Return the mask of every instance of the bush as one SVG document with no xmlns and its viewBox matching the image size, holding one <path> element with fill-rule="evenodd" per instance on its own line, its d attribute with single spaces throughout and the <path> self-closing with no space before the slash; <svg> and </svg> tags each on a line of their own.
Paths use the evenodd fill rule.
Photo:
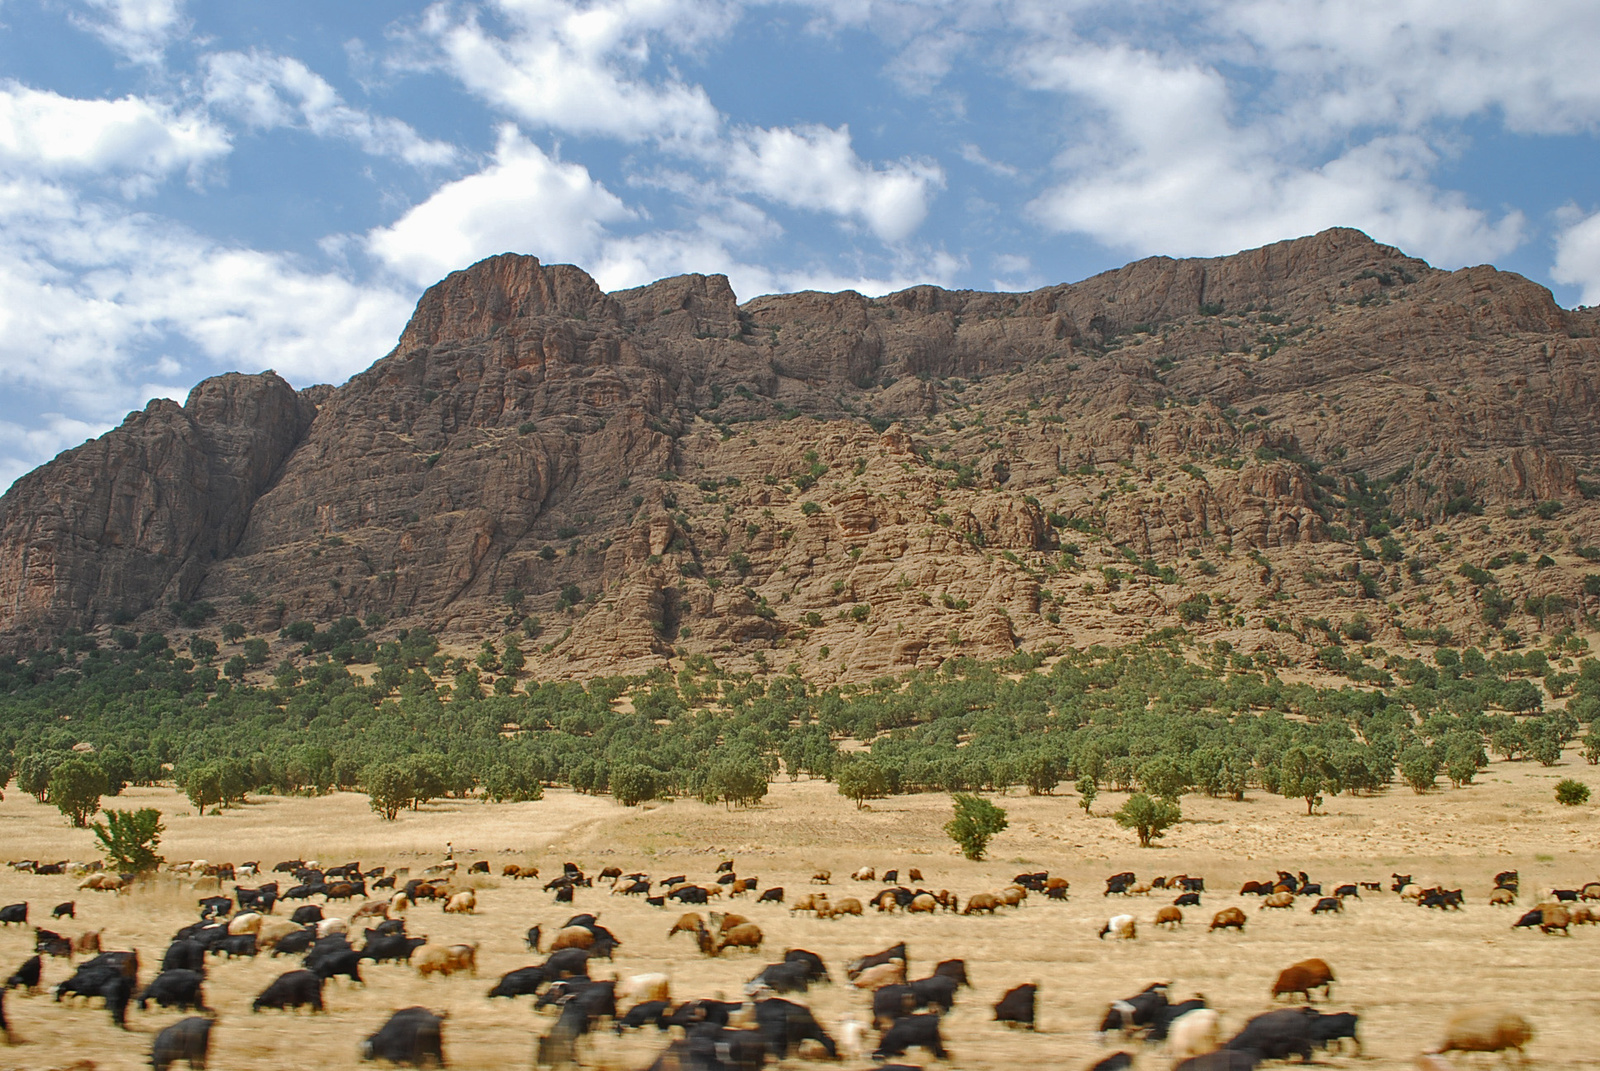
<svg viewBox="0 0 1600 1071">
<path fill-rule="evenodd" d="M 1139 838 L 1140 847 L 1150 848 L 1152 840 L 1163 837 L 1166 830 L 1181 819 L 1181 809 L 1177 803 L 1169 800 L 1155 799 L 1144 793 L 1136 793 L 1112 816 L 1120 826 L 1134 830 Z"/>
<path fill-rule="evenodd" d="M 1575 780 L 1565 779 L 1558 783 L 1555 789 L 1555 797 L 1557 802 L 1566 806 L 1577 806 L 1588 802 L 1591 794 L 1588 786 Z"/>
<path fill-rule="evenodd" d="M 981 860 L 991 837 L 1007 828 L 1008 822 L 1005 810 L 979 797 L 963 793 L 953 794 L 954 817 L 943 829 L 960 847 L 964 856 L 972 861 Z"/>
<path fill-rule="evenodd" d="M 1405 749 L 1400 758 L 1400 770 L 1403 778 L 1418 794 L 1432 788 L 1440 770 L 1440 762 L 1432 750 L 1420 744 L 1412 744 Z"/>
<path fill-rule="evenodd" d="M 1086 774 L 1079 778 L 1076 784 L 1076 788 L 1080 798 L 1079 804 L 1087 815 L 1091 812 L 1094 801 L 1098 794 L 1098 785 L 1092 776 Z"/>
<path fill-rule="evenodd" d="M 164 827 L 161 821 L 161 812 L 153 807 L 130 811 L 110 810 L 105 812 L 105 822 L 94 822 L 92 829 L 105 857 L 109 869 L 118 872 L 144 873 L 157 869 L 164 859 L 156 853 Z"/>
</svg>

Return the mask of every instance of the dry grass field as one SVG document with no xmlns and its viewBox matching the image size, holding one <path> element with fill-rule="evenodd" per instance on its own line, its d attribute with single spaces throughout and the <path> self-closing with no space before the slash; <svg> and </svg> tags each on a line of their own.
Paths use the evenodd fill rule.
<svg viewBox="0 0 1600 1071">
<path fill-rule="evenodd" d="M 1158 849 L 1144 850 L 1105 817 L 1122 799 L 1106 793 L 1087 817 L 1074 796 L 1001 798 L 1011 817 L 983 864 L 963 861 L 940 831 L 949 809 L 946 796 L 896 797 L 859 812 L 824 782 L 777 783 L 763 806 L 740 812 L 684 801 L 627 811 L 608 801 L 555 791 L 538 803 L 499 806 L 449 800 L 384 824 L 353 794 L 314 800 L 265 798 L 218 817 L 197 817 L 184 799 L 164 790 L 133 790 L 118 805 L 157 805 L 167 813 L 166 857 L 272 862 L 298 857 L 422 868 L 453 842 L 457 860 L 488 859 L 496 876 L 478 879 L 478 914 L 452 917 L 425 903 L 408 914 L 410 931 L 445 942 L 479 942 L 480 976 L 421 981 L 409 967 L 363 965 L 367 986 L 329 982 L 327 1015 L 251 1014 L 249 1002 L 292 960 L 215 961 L 206 996 L 219 1015 L 211 1066 L 218 1071 L 358 1068 L 356 1045 L 396 1008 L 418 1003 L 449 1012 L 444 1044 L 452 1068 L 530 1068 L 534 1040 L 553 1020 L 532 1010 L 531 999 L 488 1001 L 483 995 L 500 973 L 541 960 L 521 944 L 530 923 L 558 924 L 574 911 L 594 911 L 623 939 L 616 972 L 668 971 L 676 998 L 737 994 L 743 982 L 790 946 L 820 952 L 841 982 L 846 960 L 905 939 L 917 977 L 942 958 L 965 957 L 974 983 L 944 1024 L 951 1067 L 1013 1071 L 1020 1067 L 1082 1068 L 1105 1053 L 1093 1031 L 1107 1002 L 1164 979 L 1177 999 L 1203 992 L 1231 1029 L 1271 1005 L 1267 989 L 1279 968 L 1310 955 L 1328 959 L 1338 975 L 1330 1008 L 1361 1011 L 1366 1054 L 1323 1057 L 1330 1067 L 1402 1067 L 1437 1037 L 1439 1022 L 1457 1005 L 1496 1000 L 1525 1013 L 1536 1026 L 1530 1057 L 1540 1067 L 1590 1067 L 1600 929 L 1576 929 L 1569 939 L 1509 928 L 1517 912 L 1485 906 L 1493 873 L 1519 868 L 1527 905 L 1536 890 L 1600 878 L 1600 845 L 1592 808 L 1562 809 L 1553 802 L 1554 780 L 1574 776 L 1600 792 L 1600 771 L 1571 755 L 1557 768 L 1495 762 L 1474 786 L 1419 796 L 1400 786 L 1373 798 L 1334 797 L 1316 817 L 1294 802 L 1257 794 L 1244 804 L 1185 797 L 1185 820 Z M 675 915 L 597 888 L 580 891 L 572 910 L 552 904 L 536 884 L 497 877 L 504 862 L 534 863 L 548 876 L 570 858 L 592 873 L 607 865 L 709 881 L 719 858 L 735 857 L 739 872 L 801 894 L 814 868 L 834 871 L 834 898 L 875 891 L 845 876 L 858 865 L 920 867 L 930 886 L 968 894 L 999 887 L 1020 870 L 1048 870 L 1073 882 L 1067 904 L 1037 898 L 993 918 L 876 916 L 820 921 L 769 905 L 741 904 L 768 935 L 764 952 L 703 959 L 687 936 L 665 939 Z M 55 902 L 76 898 L 81 919 L 66 932 L 104 928 L 106 947 L 140 949 L 147 981 L 172 932 L 195 918 L 194 899 L 214 890 L 167 877 L 126 896 L 74 891 L 75 879 L 14 873 L 0 869 L 0 904 L 26 900 L 44 925 Z M 104 1071 L 143 1068 L 152 1034 L 179 1014 L 130 1010 L 129 1033 L 114 1030 L 103 1010 L 12 992 L 6 1004 L 19 1044 L 0 1048 L 0 1068 L 55 1069 L 85 1058 Z M 1388 891 L 1351 902 L 1344 917 L 1310 917 L 1303 901 L 1292 912 L 1264 911 L 1234 894 L 1242 880 L 1269 877 L 1280 865 L 1330 883 L 1386 879 L 1392 870 L 1467 890 L 1468 908 L 1448 915 L 1403 904 Z M 15 790 L 0 805 L 0 858 L 93 859 L 92 837 Z M 1103 876 L 1127 868 L 1143 877 L 1184 872 L 1205 877 L 1210 890 L 1176 933 L 1146 925 L 1168 896 L 1103 899 Z M 607 1029 L 582 1051 L 588 1067 L 642 1069 L 666 1040 L 653 1030 L 619 1039 Z M 1040 1031 L 1011 1032 L 990 1021 L 992 1001 L 1025 980 L 1040 983 Z M 869 998 L 841 983 L 805 997 L 828 1028 L 849 1013 L 865 1019 Z M 0 967 L 8 973 L 32 951 L 31 932 L 12 926 L 0 933 Z M 1108 914 L 1126 911 L 1142 920 L 1135 942 L 1099 941 L 1094 934 Z M 1243 905 L 1251 919 L 1243 934 L 1205 932 L 1213 911 Z M 1143 1071 L 1165 1071 L 1170 1061 L 1154 1048 L 1138 1056 Z M 46 961 L 46 986 L 66 977 L 64 961 Z M 936 1063 L 916 1049 L 911 1062 Z"/>
</svg>

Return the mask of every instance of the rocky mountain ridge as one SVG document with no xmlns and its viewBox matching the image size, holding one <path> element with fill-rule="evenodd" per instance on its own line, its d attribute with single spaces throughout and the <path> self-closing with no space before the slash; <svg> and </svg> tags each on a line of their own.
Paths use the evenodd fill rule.
<svg viewBox="0 0 1600 1071">
<path fill-rule="evenodd" d="M 1289 662 L 1320 646 L 1313 623 L 1361 620 L 1389 647 L 1442 625 L 1468 639 L 1583 622 L 1594 511 L 1586 476 L 1600 457 L 1600 351 L 1595 310 L 1564 310 L 1536 283 L 1485 266 L 1444 273 L 1351 230 L 1335 230 L 1223 258 L 1144 260 L 1078 283 L 1011 295 L 916 287 L 874 300 L 852 293 L 768 295 L 739 304 L 722 276 L 683 276 L 607 295 L 582 270 L 506 253 L 455 273 L 427 291 L 393 352 L 342 386 L 295 391 L 275 374 L 221 376 L 198 385 L 183 407 L 159 399 L 114 430 L 23 477 L 0 502 L 0 636 L 15 650 L 120 621 L 167 628 L 199 602 L 255 633 L 352 614 L 426 626 L 464 644 L 517 629 L 534 637 L 528 671 L 543 677 L 636 672 L 692 652 L 745 668 L 797 666 L 822 678 L 866 678 L 963 654 L 991 658 L 1052 645 L 1123 641 L 1178 623 Z M 1501 558 L 1495 586 L 1515 607 L 1496 623 L 1457 568 Z M 1532 614 L 1552 594 L 1560 612 Z"/>
</svg>

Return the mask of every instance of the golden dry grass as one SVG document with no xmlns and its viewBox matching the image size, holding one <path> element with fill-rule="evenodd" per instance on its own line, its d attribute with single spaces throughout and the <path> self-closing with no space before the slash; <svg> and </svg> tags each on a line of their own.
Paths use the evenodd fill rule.
<svg viewBox="0 0 1600 1071">
<path fill-rule="evenodd" d="M 1538 1032 L 1530 1052 L 1539 1066 L 1591 1066 L 1591 1018 L 1581 997 L 1594 986 L 1596 928 L 1565 939 L 1509 929 L 1516 912 L 1484 906 L 1491 877 L 1499 869 L 1521 869 L 1525 891 L 1600 877 L 1592 810 L 1559 808 L 1551 799 L 1554 779 L 1572 775 L 1600 790 L 1598 771 L 1570 757 L 1561 767 L 1495 763 L 1477 786 L 1418 797 L 1403 787 L 1373 798 L 1336 797 L 1314 818 L 1293 802 L 1259 794 L 1243 805 L 1186 797 L 1186 820 L 1158 850 L 1142 851 L 1104 816 L 1121 803 L 1108 793 L 1086 817 L 1073 797 L 1006 797 L 1011 823 L 982 864 L 960 859 L 940 831 L 949 805 L 945 796 L 897 797 L 858 811 L 823 782 L 779 783 L 763 806 L 739 812 L 685 801 L 633 810 L 562 791 L 530 805 L 443 802 L 389 825 L 372 816 L 361 796 L 262 801 L 218 817 L 196 817 L 183 799 L 162 790 L 134 790 L 121 805 L 157 805 L 168 813 L 167 857 L 275 861 L 294 856 L 421 868 L 453 841 L 458 857 L 536 863 L 547 875 L 569 857 L 593 872 L 607 865 L 710 880 L 717 859 L 734 855 L 740 872 L 803 893 L 814 868 L 834 870 L 835 897 L 872 891 L 844 876 L 858 865 L 921 867 L 930 886 L 967 894 L 998 887 L 1018 871 L 1047 869 L 1073 881 L 1073 899 L 1064 905 L 1032 897 L 1023 908 L 991 918 L 878 916 L 824 921 L 742 901 L 769 936 L 765 953 L 704 960 L 687 937 L 664 937 L 675 915 L 599 889 L 580 891 L 574 910 L 594 910 L 625 942 L 615 966 L 620 974 L 667 970 L 677 997 L 735 995 L 744 981 L 791 946 L 822 953 L 839 978 L 846 960 L 904 938 L 919 976 L 941 958 L 966 958 L 975 984 L 945 1023 L 953 1067 L 1009 1071 L 1038 1062 L 1078 1069 L 1105 1053 L 1092 1032 L 1106 1003 L 1160 979 L 1172 983 L 1175 999 L 1200 991 L 1223 1011 L 1225 1030 L 1270 1007 L 1268 987 L 1280 967 L 1315 954 L 1339 973 L 1331 1007 L 1361 1011 L 1368 1057 L 1330 1056 L 1331 1066 L 1407 1067 L 1455 1005 L 1499 1000 L 1527 1014 Z M 234 1071 L 358 1067 L 355 1045 L 395 1008 L 417 1003 L 450 1012 L 445 1045 L 452 1067 L 486 1069 L 531 1066 L 534 1035 L 550 1025 L 528 1000 L 488 1002 L 483 995 L 498 974 L 540 959 L 522 948 L 522 932 L 532 923 L 557 924 L 567 916 L 537 884 L 481 879 L 477 916 L 446 916 L 429 904 L 412 910 L 410 928 L 438 940 L 480 943 L 480 976 L 421 981 L 408 968 L 364 966 L 368 987 L 329 983 L 327 1016 L 250 1014 L 249 1001 L 292 961 L 216 961 L 207 984 L 208 1001 L 220 1012 L 212 1067 Z M 77 898 L 81 920 L 67 931 L 105 928 L 107 947 L 140 949 L 148 978 L 171 933 L 194 918 L 194 899 L 211 890 L 169 878 L 125 897 L 74 891 L 75 880 L 12 873 L 0 871 L 0 903 L 26 899 L 44 924 L 54 902 Z M 6 1005 L 22 1045 L 0 1049 L 0 1068 L 45 1069 L 86 1057 L 104 1069 L 142 1069 L 153 1031 L 179 1017 L 171 1012 L 130 1013 L 130 1034 L 114 1031 L 103 1011 L 12 993 Z M 1396 870 L 1468 890 L 1468 909 L 1449 916 L 1404 905 L 1386 891 L 1351 904 L 1345 917 L 1311 918 L 1303 901 L 1294 912 L 1264 912 L 1233 894 L 1243 879 L 1269 877 L 1276 867 L 1307 870 L 1326 883 L 1383 879 Z M 1123 868 L 1146 875 L 1204 874 L 1212 891 L 1175 934 L 1144 926 L 1131 944 L 1096 940 L 1095 929 L 1112 912 L 1130 911 L 1146 925 L 1167 897 L 1103 900 L 1101 878 Z M 92 838 L 18 792 L 0 802 L 0 857 L 92 858 Z M 990 1022 L 990 1004 L 1006 989 L 1025 980 L 1041 984 L 1039 1034 L 1012 1032 Z M 623 1038 L 601 1033 L 584 1055 L 591 1067 L 640 1068 L 665 1042 L 655 1031 Z M 867 998 L 844 985 L 814 989 L 807 999 L 827 1026 L 849 1013 L 866 1018 Z M 1205 932 L 1211 913 L 1231 904 L 1244 906 L 1251 919 L 1243 935 Z M 32 950 L 29 932 L 0 931 L 0 967 L 9 971 Z M 1169 1062 L 1154 1050 L 1139 1057 L 1143 1069 L 1165 1069 Z M 67 967 L 51 960 L 46 983 L 62 980 Z"/>
</svg>

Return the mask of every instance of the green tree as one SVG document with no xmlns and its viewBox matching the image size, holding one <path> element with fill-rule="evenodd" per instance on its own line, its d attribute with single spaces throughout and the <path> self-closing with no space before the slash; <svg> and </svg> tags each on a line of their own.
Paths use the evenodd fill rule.
<svg viewBox="0 0 1600 1071">
<path fill-rule="evenodd" d="M 3 788 L 9 783 L 14 771 L 14 754 L 9 747 L 0 747 L 0 800 L 4 799 Z"/>
<path fill-rule="evenodd" d="M 236 654 L 228 659 L 225 663 L 223 669 L 224 674 L 229 678 L 236 681 L 241 680 L 245 677 L 249 669 L 249 662 L 241 655 Z"/>
<path fill-rule="evenodd" d="M 1321 794 L 1329 785 L 1326 756 L 1320 748 L 1295 746 L 1285 752 L 1278 766 L 1278 792 L 1286 798 L 1300 798 L 1306 802 L 1308 815 L 1312 814 L 1315 807 L 1322 802 Z"/>
<path fill-rule="evenodd" d="M 1022 782 L 1028 787 L 1030 795 L 1048 795 L 1053 793 L 1061 778 L 1060 766 L 1054 757 L 1039 749 L 1030 753 L 1021 761 L 1019 771 Z"/>
<path fill-rule="evenodd" d="M 232 643 L 237 642 L 245 636 L 246 630 L 244 626 L 235 622 L 229 622 L 221 625 L 221 634 L 225 642 Z"/>
<path fill-rule="evenodd" d="M 63 755 L 59 753 L 39 751 L 26 754 L 17 762 L 16 773 L 19 788 L 41 803 L 47 802 L 51 777 L 56 767 L 63 760 Z"/>
<path fill-rule="evenodd" d="M 859 809 L 864 808 L 865 800 L 884 797 L 888 791 L 887 777 L 881 767 L 870 758 L 859 757 L 840 763 L 835 772 L 838 793 L 854 801 Z"/>
<path fill-rule="evenodd" d="M 617 801 L 626 806 L 634 806 L 657 797 L 659 791 L 655 770 L 641 764 L 625 763 L 613 768 L 609 779 L 612 794 Z"/>
<path fill-rule="evenodd" d="M 1402 777 L 1418 794 L 1432 788 L 1440 770 L 1440 761 L 1431 749 L 1419 743 L 1414 743 L 1405 748 L 1400 757 L 1400 769 Z"/>
<path fill-rule="evenodd" d="M 127 811 L 111 810 L 105 811 L 105 822 L 95 822 L 92 828 L 109 868 L 120 873 L 143 873 L 155 870 L 164 860 L 157 852 L 164 827 L 161 812 L 153 807 Z"/>
<path fill-rule="evenodd" d="M 1578 781 L 1571 779 L 1564 779 L 1557 784 L 1555 791 L 1555 797 L 1558 803 L 1567 806 L 1577 806 L 1586 803 L 1591 795 L 1589 787 Z"/>
<path fill-rule="evenodd" d="M 1450 736 L 1445 743 L 1443 760 L 1446 774 L 1455 787 L 1471 784 L 1478 770 L 1486 763 L 1481 743 L 1476 736 L 1465 733 L 1457 733 Z"/>
<path fill-rule="evenodd" d="M 1076 789 L 1079 795 L 1079 804 L 1086 814 L 1091 814 L 1094 801 L 1098 794 L 1098 785 L 1094 778 L 1085 773 L 1076 783 Z"/>
<path fill-rule="evenodd" d="M 370 808 L 385 820 L 394 821 L 401 810 L 413 802 L 414 788 L 406 771 L 396 763 L 386 762 L 368 768 L 362 775 L 362 784 L 368 795 Z"/>
<path fill-rule="evenodd" d="M 720 801 L 729 806 L 750 806 L 764 798 L 768 790 L 767 772 L 758 757 L 748 754 L 736 754 L 714 761 L 705 774 L 700 795 L 705 802 Z"/>
<path fill-rule="evenodd" d="M 1184 769 L 1170 757 L 1158 755 L 1139 766 L 1138 779 L 1141 787 L 1145 791 L 1161 798 L 1177 800 L 1189 786 L 1189 778 Z"/>
<path fill-rule="evenodd" d="M 263 665 L 267 662 L 270 655 L 269 643 L 263 638 L 255 637 L 244 642 L 241 648 L 241 654 L 251 667 Z"/>
<path fill-rule="evenodd" d="M 1181 819 L 1181 809 L 1175 801 L 1153 798 L 1144 793 L 1136 793 L 1112 816 L 1119 825 L 1136 831 L 1141 847 L 1148 848 L 1153 840 L 1163 837 L 1166 830 Z"/>
<path fill-rule="evenodd" d="M 952 796 L 954 816 L 944 827 L 944 831 L 957 843 L 966 858 L 976 861 L 983 859 L 989 840 L 1009 826 L 1005 810 L 980 797 L 965 793 L 957 793 Z"/>
<path fill-rule="evenodd" d="M 403 763 L 403 770 L 412 793 L 407 803 L 412 810 L 417 810 L 420 806 L 446 794 L 448 787 L 448 763 L 444 755 L 435 752 L 426 752 L 407 756 Z"/>
<path fill-rule="evenodd" d="M 107 787 L 104 771 L 92 760 L 75 756 L 61 763 L 51 775 L 48 792 L 49 800 L 78 828 L 85 828 L 90 818 L 100 810 L 100 800 Z"/>
<path fill-rule="evenodd" d="M 186 771 L 182 779 L 181 786 L 187 797 L 195 807 L 198 815 L 203 816 L 208 808 L 220 806 L 224 799 L 220 763 L 208 762 L 192 767 Z"/>
<path fill-rule="evenodd" d="M 501 663 L 506 674 L 513 677 L 521 676 L 526 660 L 519 642 L 515 636 L 507 636 L 504 642 Z"/>
</svg>

